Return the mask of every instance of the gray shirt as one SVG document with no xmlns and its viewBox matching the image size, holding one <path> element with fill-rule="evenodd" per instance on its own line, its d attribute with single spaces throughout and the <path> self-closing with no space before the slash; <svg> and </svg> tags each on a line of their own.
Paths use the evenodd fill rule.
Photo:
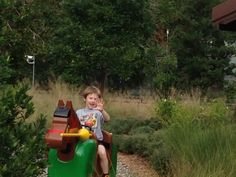
<svg viewBox="0 0 236 177">
<path fill-rule="evenodd" d="M 77 116 L 82 126 L 87 126 L 91 127 L 92 130 L 95 134 L 98 140 L 103 140 L 102 130 L 102 126 L 104 122 L 104 118 L 102 114 L 99 110 L 84 108 L 76 111 Z"/>
</svg>

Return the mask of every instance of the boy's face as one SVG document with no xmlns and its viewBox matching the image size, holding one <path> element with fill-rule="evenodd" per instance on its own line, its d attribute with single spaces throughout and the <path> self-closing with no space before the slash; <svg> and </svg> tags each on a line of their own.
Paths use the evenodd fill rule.
<svg viewBox="0 0 236 177">
<path fill-rule="evenodd" d="M 94 93 L 90 94 L 89 93 L 85 99 L 86 108 L 92 109 L 97 107 L 97 102 L 98 104 L 99 99 L 98 95 Z"/>
</svg>

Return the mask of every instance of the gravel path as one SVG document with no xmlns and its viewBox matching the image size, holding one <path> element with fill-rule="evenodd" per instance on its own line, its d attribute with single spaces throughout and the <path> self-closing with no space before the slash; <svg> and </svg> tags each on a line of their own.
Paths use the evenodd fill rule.
<svg viewBox="0 0 236 177">
<path fill-rule="evenodd" d="M 128 166 L 119 161 L 117 163 L 117 173 L 116 177 L 134 177 L 135 176 L 129 168 Z"/>
<path fill-rule="evenodd" d="M 151 167 L 148 161 L 141 157 L 137 155 L 123 154 L 125 153 L 118 153 L 117 172 L 117 176 L 115 177 L 159 177 L 158 173 Z"/>
</svg>

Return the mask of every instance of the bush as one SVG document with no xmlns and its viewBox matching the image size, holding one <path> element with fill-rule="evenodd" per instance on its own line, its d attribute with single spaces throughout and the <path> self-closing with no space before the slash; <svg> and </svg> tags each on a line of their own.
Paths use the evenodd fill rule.
<svg viewBox="0 0 236 177">
<path fill-rule="evenodd" d="M 229 81 L 227 82 L 226 83 L 224 89 L 227 101 L 227 103 L 231 104 L 235 102 L 236 96 L 236 82 L 232 81 L 231 82 Z"/>
<path fill-rule="evenodd" d="M 130 129 L 132 130 L 128 133 L 131 135 L 144 134 L 152 135 L 151 134 L 155 132 L 155 129 L 154 129 L 149 126 L 141 126 L 136 128 Z"/>
<path fill-rule="evenodd" d="M 162 126 L 165 127 L 171 124 L 174 120 L 176 106 L 176 102 L 174 100 L 168 99 L 163 99 L 158 102 L 157 103 L 156 110 L 156 114 L 157 118 Z"/>
<path fill-rule="evenodd" d="M 13 177 L 24 176 L 33 176 L 37 177 L 40 173 L 41 174 L 46 166 L 45 153 L 45 145 L 44 140 L 45 126 L 46 120 L 44 116 L 42 116 L 34 122 L 30 123 L 26 122 L 31 114 L 32 114 L 34 110 L 33 105 L 30 98 L 26 93 L 29 87 L 23 86 L 18 88 L 8 88 L 1 92 L 0 101 L 0 127 L 1 125 L 0 134 L 0 176 L 9 176 Z"/>
<path fill-rule="evenodd" d="M 219 100 L 213 100 L 207 103 L 203 106 L 201 111 L 199 115 L 199 118 L 203 125 L 208 127 L 217 124 L 222 124 L 229 123 L 231 120 L 231 112 L 228 108 L 226 104 L 225 104 L 223 100 L 217 99 Z"/>
<path fill-rule="evenodd" d="M 148 154 L 148 148 L 147 150 L 148 144 L 148 136 L 144 134 L 140 135 L 140 134 L 138 135 L 132 135 L 134 136 L 126 135 L 122 135 L 114 136 L 114 142 L 118 147 L 119 151 L 128 153 L 133 154 L 138 154 L 142 156 L 147 156 Z"/>
<path fill-rule="evenodd" d="M 164 99 L 157 103 L 156 110 L 156 115 L 157 115 L 156 119 L 160 122 L 163 127 L 168 127 L 174 124 L 182 124 L 195 122 L 203 127 L 208 127 L 212 125 L 226 123 L 230 121 L 232 117 L 232 113 L 228 108 L 223 99 L 217 99 L 206 102 L 202 102 L 201 104 L 189 103 L 184 103 L 180 101 L 177 101 L 169 99 Z"/>
<path fill-rule="evenodd" d="M 161 130 L 156 131 L 149 137 L 148 150 L 148 158 L 155 170 L 157 170 L 159 175 L 162 176 L 166 176 L 171 173 L 170 164 L 170 151 L 167 147 L 164 141 L 163 137 L 167 131 L 164 129 Z"/>
<path fill-rule="evenodd" d="M 115 119 L 117 118 L 113 119 L 107 124 L 105 124 L 104 129 L 113 133 L 114 134 L 127 134 L 125 135 L 131 134 L 150 133 L 155 132 L 153 131 L 159 130 L 162 126 L 160 122 L 157 118 L 152 118 L 145 120 L 139 120 L 134 118 L 124 119 Z"/>
<path fill-rule="evenodd" d="M 105 129 L 112 132 L 114 134 L 129 134 L 130 130 L 134 127 L 135 127 L 135 126 L 138 121 L 139 120 L 137 120 L 133 118 L 128 118 L 130 119 L 112 119 L 112 121 L 110 121 L 106 126 L 105 124 Z"/>
</svg>

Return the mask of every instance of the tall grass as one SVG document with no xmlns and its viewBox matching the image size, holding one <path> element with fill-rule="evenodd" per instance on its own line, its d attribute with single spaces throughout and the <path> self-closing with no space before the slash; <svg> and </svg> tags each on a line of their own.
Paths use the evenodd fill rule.
<svg viewBox="0 0 236 177">
<path fill-rule="evenodd" d="M 235 125 L 231 124 L 230 119 L 229 120 L 231 113 L 222 100 L 217 100 L 210 102 L 204 102 L 200 104 L 185 104 L 184 102 L 176 103 L 172 108 L 173 113 L 171 122 L 168 122 L 164 136 L 164 141 L 171 156 L 170 163 L 173 176 L 180 177 L 232 177 L 236 176 L 236 163 L 235 159 L 236 155 L 236 136 Z M 170 99 L 164 102 L 172 102 Z"/>
<path fill-rule="evenodd" d="M 104 104 L 105 108 L 112 118 L 117 118 L 125 119 L 130 118 L 147 119 L 155 115 L 154 110 L 155 99 L 150 96 L 146 94 L 141 93 L 138 97 L 134 97 L 130 91 L 124 94 L 110 93 L 105 89 L 104 98 Z M 29 91 L 29 95 L 33 96 L 33 102 L 35 106 L 35 117 L 41 113 L 45 114 L 48 118 L 48 123 L 51 123 L 51 120 L 59 99 L 63 99 L 65 103 L 68 100 L 72 101 L 73 106 L 75 110 L 84 107 L 84 102 L 80 94 L 82 88 L 78 87 L 71 86 L 64 83 L 58 82 L 50 82 L 48 88 L 49 89 L 42 89 L 36 86 Z"/>
<path fill-rule="evenodd" d="M 65 102 L 71 100 L 73 104 L 74 109 L 82 106 L 82 100 L 79 95 L 79 89 L 71 87 L 71 86 L 59 82 L 55 83 L 50 82 L 48 88 L 49 89 L 41 89 L 41 88 L 36 86 L 36 87 L 30 89 L 28 94 L 32 96 L 32 100 L 34 104 L 35 108 L 35 112 L 33 116 L 33 118 L 40 114 L 43 114 L 47 116 L 47 120 L 48 124 L 50 124 L 53 117 L 53 114 L 57 106 L 58 100 L 62 99 Z"/>
<path fill-rule="evenodd" d="M 181 126 L 174 126 L 170 128 L 165 136 L 165 141 L 169 148 L 172 154 L 172 168 L 174 176 L 183 177 L 190 177 L 188 176 L 197 177 L 211 177 L 232 177 L 236 176 L 236 160 L 235 162 L 236 153 L 235 132 L 232 126 L 227 126 L 219 125 L 212 127 L 208 129 L 203 129 L 197 126 L 189 125 L 185 125 Z"/>
</svg>

